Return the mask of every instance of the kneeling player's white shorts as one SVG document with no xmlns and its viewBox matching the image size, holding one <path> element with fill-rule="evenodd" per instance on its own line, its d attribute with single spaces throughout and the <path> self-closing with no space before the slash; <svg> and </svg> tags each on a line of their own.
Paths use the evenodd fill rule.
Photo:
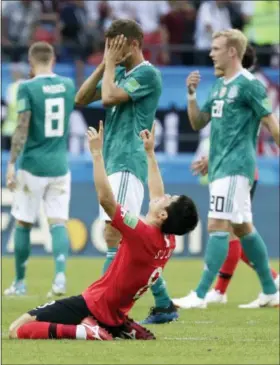
<svg viewBox="0 0 280 365">
<path fill-rule="evenodd" d="M 60 219 L 67 220 L 69 216 L 70 190 L 71 190 L 71 176 L 69 171 L 65 176 L 53 177 L 42 177 L 36 176 L 24 170 L 19 170 L 17 174 L 17 183 L 12 206 L 12 215 L 17 219 L 29 223 L 35 223 L 39 213 L 41 201 L 43 200 L 44 208 L 47 218 Z"/>
<path fill-rule="evenodd" d="M 240 224 L 246 222 L 252 222 L 251 202 L 250 193 L 251 185 L 250 187 L 249 179 L 243 176 L 236 175 L 218 179 L 209 184 L 210 200 L 210 207 L 208 217 L 213 218 L 231 221 L 233 223 Z"/>
<path fill-rule="evenodd" d="M 142 205 L 144 197 L 144 187 L 142 183 L 136 176 L 129 172 L 118 172 L 108 176 L 109 182 L 111 186 L 115 199 L 127 210 L 136 215 L 140 215 Z M 106 221 L 110 221 L 111 219 L 100 205 L 100 214 L 99 219 Z"/>
</svg>

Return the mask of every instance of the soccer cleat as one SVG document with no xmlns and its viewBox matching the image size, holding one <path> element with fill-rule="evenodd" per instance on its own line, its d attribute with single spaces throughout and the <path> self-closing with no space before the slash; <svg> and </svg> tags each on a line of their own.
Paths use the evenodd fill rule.
<svg viewBox="0 0 280 365">
<path fill-rule="evenodd" d="M 86 340 L 90 340 L 107 341 L 113 340 L 113 336 L 104 328 L 100 326 L 96 320 L 92 317 L 86 317 L 81 323 L 81 325 L 85 328 L 86 332 Z"/>
<path fill-rule="evenodd" d="M 179 316 L 177 310 L 177 309 L 171 301 L 169 307 L 165 308 L 153 307 L 150 310 L 150 312 L 147 318 L 140 322 L 140 324 L 162 324 L 171 322 L 177 320 Z"/>
<path fill-rule="evenodd" d="M 276 294 L 267 295 L 262 293 L 261 292 L 258 298 L 252 302 L 247 304 L 239 305 L 238 307 L 242 309 L 252 309 L 268 307 L 279 307 L 279 292 L 274 293 Z"/>
<path fill-rule="evenodd" d="M 50 291 L 48 292 L 47 297 L 50 298 L 53 296 L 62 296 L 66 294 L 66 279 L 64 274 L 60 273 L 58 273 L 52 285 L 52 287 Z"/>
<path fill-rule="evenodd" d="M 274 281 L 277 289 L 279 292 L 280 288 L 280 276 L 278 273 L 278 275 L 275 279 Z"/>
<path fill-rule="evenodd" d="M 212 290 L 208 292 L 205 298 L 206 303 L 208 304 L 217 303 L 226 304 L 227 302 L 227 295 L 225 294 L 221 294 L 220 291 L 218 291 L 214 289 L 212 289 Z"/>
<path fill-rule="evenodd" d="M 183 309 L 187 309 L 196 308 L 203 309 L 207 308 L 207 304 L 205 300 L 198 297 L 196 292 L 195 291 L 191 291 L 191 292 L 188 296 L 180 298 L 172 299 L 173 302 L 176 307 Z"/>
<path fill-rule="evenodd" d="M 5 290 L 4 291 L 4 295 L 7 296 L 21 296 L 26 294 L 26 286 L 24 282 L 23 281 L 19 281 L 17 282 L 13 282 L 11 286 Z"/>
<path fill-rule="evenodd" d="M 134 340 L 155 340 L 156 338 L 152 332 L 145 328 L 140 325 L 133 320 L 127 317 L 121 329 L 115 338 Z"/>
</svg>

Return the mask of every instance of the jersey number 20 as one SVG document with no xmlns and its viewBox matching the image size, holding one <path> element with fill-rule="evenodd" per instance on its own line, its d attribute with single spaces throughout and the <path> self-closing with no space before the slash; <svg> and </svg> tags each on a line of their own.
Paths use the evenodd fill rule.
<svg viewBox="0 0 280 365">
<path fill-rule="evenodd" d="M 219 118 L 221 118 L 223 114 L 223 110 L 224 102 L 223 100 L 215 100 L 212 107 L 212 117 Z"/>
<path fill-rule="evenodd" d="M 54 137 L 59 137 L 63 136 L 64 132 L 64 128 L 65 110 L 64 98 L 51 98 L 45 100 L 45 137 L 49 138 Z"/>
</svg>

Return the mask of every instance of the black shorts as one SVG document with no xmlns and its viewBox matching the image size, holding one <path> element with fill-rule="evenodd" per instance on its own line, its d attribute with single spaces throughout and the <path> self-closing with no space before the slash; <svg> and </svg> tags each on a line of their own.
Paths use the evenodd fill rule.
<svg viewBox="0 0 280 365">
<path fill-rule="evenodd" d="M 44 322 L 49 322 L 51 323 L 77 325 L 81 323 L 84 318 L 91 316 L 97 321 L 99 325 L 107 330 L 114 338 L 133 339 L 155 339 L 155 336 L 151 332 L 125 316 L 124 319 L 124 324 L 116 327 L 108 326 L 97 320 L 89 310 L 82 295 L 78 295 L 47 303 L 36 308 L 28 312 L 31 316 L 35 316 L 37 321 Z M 132 338 L 135 334 L 136 338 Z"/>
<path fill-rule="evenodd" d="M 250 191 L 251 202 L 252 202 L 255 194 L 256 189 L 258 182 L 257 180 L 254 180 L 252 187 Z"/>
<path fill-rule="evenodd" d="M 39 306 L 28 312 L 32 316 L 36 316 L 36 321 L 47 322 L 65 324 L 71 324 L 76 325 L 80 324 L 83 319 L 87 317 L 92 315 L 87 307 L 86 303 L 82 295 L 78 295 L 50 302 L 43 305 Z"/>
</svg>

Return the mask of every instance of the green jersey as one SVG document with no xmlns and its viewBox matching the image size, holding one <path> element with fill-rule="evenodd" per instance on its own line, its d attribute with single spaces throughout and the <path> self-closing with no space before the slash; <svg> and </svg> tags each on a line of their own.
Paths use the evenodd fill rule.
<svg viewBox="0 0 280 365">
<path fill-rule="evenodd" d="M 208 112 L 211 116 L 211 131 L 210 144 L 209 167 L 209 182 L 228 176 L 239 175 L 247 177 L 252 184 L 254 178 L 256 159 L 256 143 L 261 119 L 272 112 L 265 88 L 251 73 L 244 69 L 232 79 L 227 81 L 223 78 L 217 79 L 211 91 L 208 99 L 202 109 L 203 112 Z"/>
<path fill-rule="evenodd" d="M 128 72 L 122 67 L 116 68 L 115 82 L 117 86 L 124 89 L 130 95 L 130 100 L 126 102 L 107 108 L 104 132 L 104 156 L 107 175 L 122 171 L 129 171 L 145 184 L 147 177 L 147 163 L 143 143 L 139 134 L 141 130 L 146 129 L 151 130 L 162 89 L 162 82 L 160 73 L 153 65 L 145 61 Z M 100 82 L 99 87 L 103 87 Z"/>
<path fill-rule="evenodd" d="M 49 177 L 64 176 L 68 170 L 67 145 L 69 122 L 69 117 L 74 107 L 75 93 L 75 87 L 71 79 L 52 74 L 50 75 L 41 75 L 20 84 L 17 96 L 18 104 L 18 114 L 27 111 L 31 111 L 31 117 L 27 139 L 20 160 L 19 167 L 27 171 L 36 176 Z"/>
</svg>

